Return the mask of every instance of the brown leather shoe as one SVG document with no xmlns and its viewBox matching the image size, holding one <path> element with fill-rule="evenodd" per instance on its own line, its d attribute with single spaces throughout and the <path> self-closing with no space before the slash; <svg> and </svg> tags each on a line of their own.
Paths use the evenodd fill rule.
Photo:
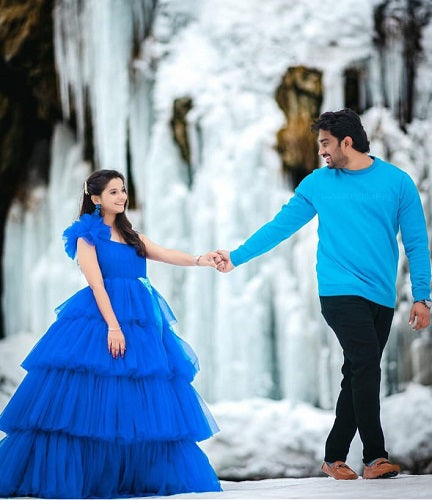
<svg viewBox="0 0 432 500">
<path fill-rule="evenodd" d="M 363 473 L 363 479 L 369 479 L 388 478 L 396 476 L 400 473 L 400 466 L 395 464 L 390 463 L 388 459 L 382 458 L 377 458 L 373 464 L 369 466 L 365 465 Z"/>
<path fill-rule="evenodd" d="M 350 480 L 357 479 L 358 475 L 349 467 L 342 461 L 337 461 L 330 465 L 325 461 L 322 466 L 322 470 L 324 473 L 337 480 Z"/>
</svg>

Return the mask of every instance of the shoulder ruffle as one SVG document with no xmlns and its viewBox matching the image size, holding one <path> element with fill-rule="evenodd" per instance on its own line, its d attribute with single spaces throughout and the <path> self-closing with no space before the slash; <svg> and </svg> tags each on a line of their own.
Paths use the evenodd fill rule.
<svg viewBox="0 0 432 500">
<path fill-rule="evenodd" d="M 65 251 L 68 256 L 73 259 L 75 258 L 77 249 L 77 241 L 79 237 L 82 237 L 88 244 L 95 245 L 97 239 L 109 240 L 111 237 L 110 227 L 103 223 L 103 218 L 98 215 L 88 214 L 84 214 L 63 232 L 63 239 L 65 247 Z"/>
</svg>

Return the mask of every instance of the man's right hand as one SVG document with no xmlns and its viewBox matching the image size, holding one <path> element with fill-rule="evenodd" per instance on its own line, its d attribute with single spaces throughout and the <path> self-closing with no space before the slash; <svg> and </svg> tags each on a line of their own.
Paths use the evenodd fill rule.
<svg viewBox="0 0 432 500">
<path fill-rule="evenodd" d="M 221 258 L 221 260 L 217 265 L 217 270 L 221 272 L 226 273 L 231 271 L 234 269 L 234 265 L 232 263 L 230 259 L 230 255 L 229 251 L 225 250 L 217 250 L 217 252 Z"/>
<path fill-rule="evenodd" d="M 425 328 L 429 326 L 430 322 L 430 311 L 427 306 L 420 302 L 415 302 L 412 307 L 410 313 L 409 324 L 413 330 L 420 330 Z"/>
</svg>

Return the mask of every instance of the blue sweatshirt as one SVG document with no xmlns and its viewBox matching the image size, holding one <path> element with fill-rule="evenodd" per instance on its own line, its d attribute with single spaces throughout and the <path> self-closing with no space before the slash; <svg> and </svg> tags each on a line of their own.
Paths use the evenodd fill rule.
<svg viewBox="0 0 432 500">
<path fill-rule="evenodd" d="M 400 229 L 404 247 L 409 263 L 413 297 L 415 301 L 430 298 L 431 272 L 426 225 L 420 198 L 416 187 L 409 175 L 393 165 L 374 157 L 373 165 L 362 170 L 332 169 L 325 167 L 315 170 L 302 181 L 296 189 L 293 197 L 284 205 L 274 219 L 263 226 L 242 245 L 230 253 L 232 264 L 237 266 L 268 251 L 297 231 L 317 214 L 319 221 L 318 232 L 319 240 L 317 252 L 317 273 L 320 296 L 357 295 L 388 307 L 394 307 L 396 299 L 396 278 L 399 254 L 397 236 Z"/>
</svg>

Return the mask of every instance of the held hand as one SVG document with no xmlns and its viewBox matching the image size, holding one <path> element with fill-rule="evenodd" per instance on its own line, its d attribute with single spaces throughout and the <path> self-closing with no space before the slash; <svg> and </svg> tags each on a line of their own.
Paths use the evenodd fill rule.
<svg viewBox="0 0 432 500">
<path fill-rule="evenodd" d="M 226 250 L 217 250 L 217 254 L 218 254 L 220 258 L 220 262 L 217 265 L 217 270 L 221 272 L 226 273 L 231 271 L 234 269 L 234 265 L 232 263 L 230 259 L 229 252 Z"/>
<path fill-rule="evenodd" d="M 211 251 L 206 254 L 199 257 L 198 264 L 200 266 L 209 266 L 215 268 L 217 268 L 217 266 L 221 260 L 221 258 L 219 254 Z"/>
<path fill-rule="evenodd" d="M 428 308 L 424 304 L 420 302 L 415 302 L 412 307 L 410 314 L 409 323 L 413 330 L 420 330 L 426 328 L 430 323 L 430 312 Z"/>
<path fill-rule="evenodd" d="M 118 359 L 119 353 L 123 359 L 126 349 L 125 338 L 120 328 L 117 330 L 109 330 L 107 339 L 108 343 L 108 350 L 113 357 L 113 358 Z"/>
</svg>

